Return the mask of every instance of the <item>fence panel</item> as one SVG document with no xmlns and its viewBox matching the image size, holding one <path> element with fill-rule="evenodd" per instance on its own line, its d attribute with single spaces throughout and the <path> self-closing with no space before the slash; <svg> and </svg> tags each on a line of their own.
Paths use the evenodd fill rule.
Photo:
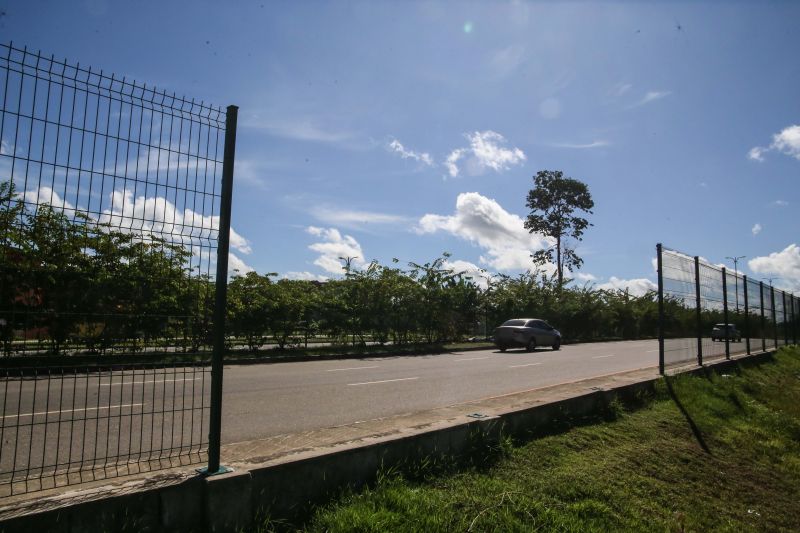
<svg viewBox="0 0 800 533">
<path fill-rule="evenodd" d="M 664 366 L 696 362 L 697 358 L 697 347 L 696 336 L 697 330 L 696 309 L 695 270 L 694 259 L 674 251 L 665 248 L 662 252 L 662 260 L 664 303 Z"/>
<path fill-rule="evenodd" d="M 661 357 L 664 367 L 702 362 L 718 358 L 741 355 L 773 349 L 796 341 L 800 322 L 800 300 L 792 295 L 718 266 L 714 266 L 677 251 L 658 245 L 660 257 L 659 282 L 662 292 L 662 304 L 659 317 L 660 337 L 664 339 Z"/>
<path fill-rule="evenodd" d="M 220 228 L 226 111 L 109 74 L 8 45 L 0 45 L 0 343 L 7 366 L 32 368 L 0 372 L 0 386 L 4 394 L 2 430 L 9 437 L 0 440 L 0 486 L 16 492 L 73 482 L 91 475 L 112 476 L 168 464 L 160 460 L 176 456 L 201 462 L 209 437 L 194 431 L 204 425 L 175 426 L 175 416 L 207 418 L 209 370 L 205 364 L 185 363 L 129 367 L 73 367 L 68 358 L 118 357 L 178 361 L 206 360 L 211 346 L 218 244 L 227 236 L 225 224 Z M 151 444 L 146 439 L 175 432 L 186 441 L 167 438 Z M 44 366 L 41 356 L 46 356 L 60 368 Z M 158 392 L 151 383 L 173 383 Z M 192 389 L 183 377 L 191 375 Z"/>
<path fill-rule="evenodd" d="M 0 436 L 4 444 L 0 449 L 0 497 L 9 495 L 196 463 L 203 460 L 208 441 L 209 408 L 208 393 L 210 382 L 209 369 L 206 365 L 178 366 L 151 364 L 126 367 L 78 367 L 5 369 L 0 380 L 0 395 L 4 415 L 0 427 Z"/>
</svg>

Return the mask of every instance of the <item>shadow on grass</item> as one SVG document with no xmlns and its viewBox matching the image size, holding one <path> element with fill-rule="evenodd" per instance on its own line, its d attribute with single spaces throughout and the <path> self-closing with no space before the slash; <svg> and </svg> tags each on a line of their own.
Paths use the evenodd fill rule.
<svg viewBox="0 0 800 533">
<path fill-rule="evenodd" d="M 678 397 L 672 385 L 672 378 L 667 376 L 665 378 L 665 382 L 669 395 L 686 420 L 695 438 L 703 451 L 713 456 L 713 454 L 704 439 L 700 430 L 687 410 Z"/>
</svg>

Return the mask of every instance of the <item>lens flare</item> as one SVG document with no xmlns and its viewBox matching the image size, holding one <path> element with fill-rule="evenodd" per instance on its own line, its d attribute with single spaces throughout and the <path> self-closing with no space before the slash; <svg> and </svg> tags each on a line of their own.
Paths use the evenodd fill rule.
<svg viewBox="0 0 800 533">
<path fill-rule="evenodd" d="M 473 29 L 474 26 L 472 21 L 466 21 L 463 26 L 463 29 L 464 33 L 468 34 L 472 33 Z"/>
</svg>

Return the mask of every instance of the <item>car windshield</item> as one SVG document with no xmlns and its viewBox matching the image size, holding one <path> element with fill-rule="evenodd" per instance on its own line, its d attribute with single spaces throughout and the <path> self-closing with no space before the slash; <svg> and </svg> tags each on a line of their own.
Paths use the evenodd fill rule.
<svg viewBox="0 0 800 533">
<path fill-rule="evenodd" d="M 503 326 L 525 326 L 526 322 L 527 321 L 523 320 L 516 319 L 514 320 L 509 320 L 504 323 L 503 322 Z"/>
</svg>

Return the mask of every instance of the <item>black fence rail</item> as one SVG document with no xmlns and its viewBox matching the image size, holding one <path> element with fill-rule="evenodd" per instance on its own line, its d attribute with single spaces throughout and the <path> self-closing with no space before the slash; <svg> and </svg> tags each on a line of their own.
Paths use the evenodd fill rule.
<svg viewBox="0 0 800 533">
<path fill-rule="evenodd" d="M 205 460 L 208 442 L 210 370 L 208 366 L 190 365 L 184 366 L 138 365 L 127 367 L 99 367 L 26 368 L 2 371 L 0 375 L 0 398 L 3 416 L 0 422 L 0 496 L 4 496 L 196 463 Z"/>
<path fill-rule="evenodd" d="M 657 250 L 659 296 L 659 366 L 662 373 L 666 367 L 693 363 L 702 364 L 707 360 L 770 350 L 789 343 L 796 343 L 800 321 L 800 299 L 791 294 L 722 267 L 709 264 L 699 258 L 668 249 L 659 244 Z"/>
<path fill-rule="evenodd" d="M 11 44 L 0 44 L 0 357 L 24 359 L 25 370 L 0 370 L 3 392 L 0 456 L 0 489 L 10 494 L 159 468 L 218 456 L 221 403 L 221 359 L 225 308 L 236 109 L 216 107 Z M 180 354 L 213 351 L 212 367 L 187 365 L 87 368 L 49 368 L 36 361 L 42 356 L 61 358 L 67 364 L 70 356 L 165 353 L 172 360 L 181 360 Z"/>
</svg>

